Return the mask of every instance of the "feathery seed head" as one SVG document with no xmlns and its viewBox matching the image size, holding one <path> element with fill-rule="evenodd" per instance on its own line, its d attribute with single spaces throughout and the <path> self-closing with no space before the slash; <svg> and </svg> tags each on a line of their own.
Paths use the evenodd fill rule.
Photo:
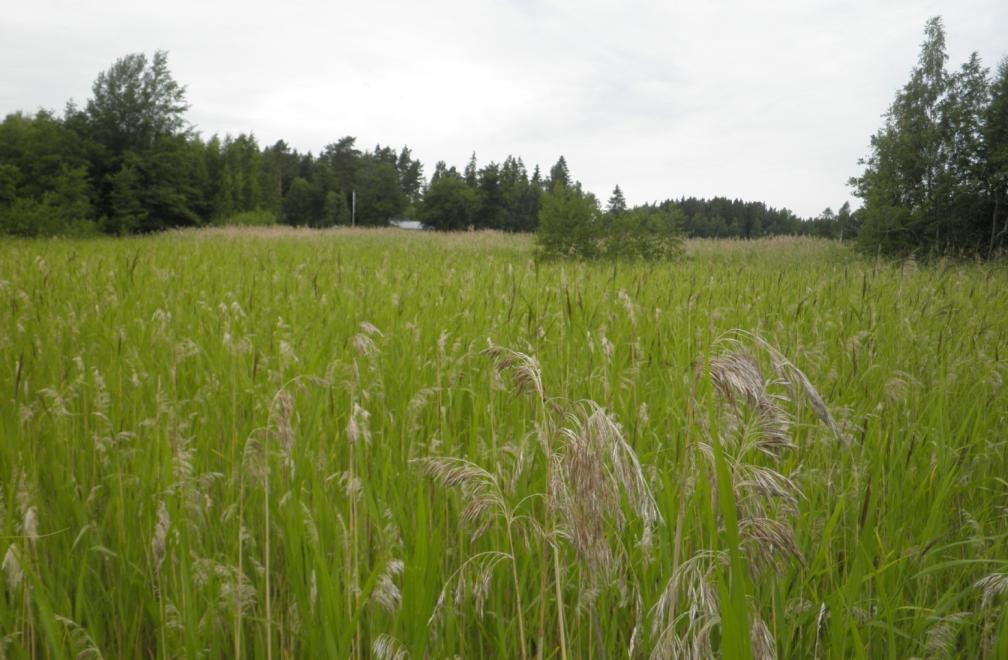
<svg viewBox="0 0 1008 660">
<path fill-rule="evenodd" d="M 925 647 L 926 657 L 937 659 L 957 657 L 956 650 L 956 643 L 961 625 L 969 616 L 970 612 L 959 612 L 949 615 L 932 617 L 926 635 Z"/>
<path fill-rule="evenodd" d="M 36 506 L 30 506 L 24 514 L 21 532 L 29 544 L 29 546 L 33 546 L 39 537 L 38 524 L 38 515 Z"/>
<path fill-rule="evenodd" d="M 363 333 L 358 333 L 353 336 L 352 341 L 352 345 L 354 349 L 360 356 L 368 358 L 373 357 L 378 351 L 377 346 L 370 335 Z"/>
<path fill-rule="evenodd" d="M 767 625 L 756 609 L 754 604 L 752 609 L 750 633 L 750 642 L 752 653 L 754 660 L 776 660 L 777 656 L 776 643 Z"/>
<path fill-rule="evenodd" d="M 740 520 L 739 525 L 741 535 L 754 572 L 788 558 L 794 558 L 800 562 L 804 560 L 795 540 L 794 531 L 790 526 L 780 521 L 764 517 L 755 517 Z"/>
<path fill-rule="evenodd" d="M 154 532 L 151 541 L 151 548 L 155 573 L 159 572 L 165 557 L 167 542 L 167 535 L 170 524 L 170 518 L 164 499 L 159 504 Z"/>
<path fill-rule="evenodd" d="M 395 578 L 402 574 L 404 566 L 402 560 L 390 560 L 385 566 L 371 595 L 371 600 L 390 613 L 394 613 L 398 608 L 401 602 L 401 593 L 399 588 L 395 583 Z"/>
<path fill-rule="evenodd" d="M 409 652 L 403 643 L 396 638 L 386 633 L 382 633 L 377 636 L 372 644 L 372 652 L 376 660 L 407 660 L 409 657 Z"/>
<path fill-rule="evenodd" d="M 507 505 L 497 477 L 481 467 L 465 459 L 454 457 L 428 457 L 415 460 L 425 472 L 444 488 L 459 488 L 466 504 L 460 517 L 466 524 L 483 518 L 484 514 L 490 512 L 494 515 L 507 515 Z"/>
<path fill-rule="evenodd" d="M 384 337 L 383 333 L 374 325 L 367 321 L 362 321 L 359 325 L 360 330 L 366 335 L 370 337 Z"/>
<path fill-rule="evenodd" d="M 369 425 L 370 413 L 354 401 L 346 430 L 349 444 L 357 444 L 362 441 L 365 444 L 369 444 L 371 440 L 371 434 Z"/>
<path fill-rule="evenodd" d="M 20 560 L 20 553 L 17 546 L 12 543 L 8 548 L 3 560 L 1 567 L 5 574 L 8 588 L 11 593 L 17 592 L 25 578 Z"/>
<path fill-rule="evenodd" d="M 990 606 L 997 597 L 1008 592 L 1008 573 L 993 573 L 977 581 L 974 585 L 981 593 L 981 608 L 986 608 Z"/>
<path fill-rule="evenodd" d="M 755 405 L 765 397 L 765 382 L 757 362 L 747 354 L 734 352 L 721 355 L 711 359 L 709 365 L 709 372 L 714 386 L 723 399 L 732 402 L 739 400 Z"/>
<path fill-rule="evenodd" d="M 516 392 L 534 395 L 541 401 L 545 401 L 545 396 L 541 371 L 538 361 L 530 355 L 495 345 L 491 343 L 489 347 L 482 352 L 493 360 L 496 370 L 501 376 L 509 375 Z"/>
</svg>

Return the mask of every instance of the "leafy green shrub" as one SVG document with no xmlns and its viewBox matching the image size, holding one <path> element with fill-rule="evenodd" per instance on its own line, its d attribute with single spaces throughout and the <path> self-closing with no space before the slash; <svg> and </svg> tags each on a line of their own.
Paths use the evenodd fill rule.
<svg viewBox="0 0 1008 660">
<path fill-rule="evenodd" d="M 677 258 L 682 252 L 681 225 L 681 212 L 676 209 L 664 209 L 657 206 L 648 205 L 629 210 L 619 208 L 603 213 L 596 197 L 575 187 L 559 186 L 543 196 L 536 242 L 543 257 L 572 257 L 584 259 L 628 259 L 661 260 Z"/>
<path fill-rule="evenodd" d="M 93 210 L 87 195 L 84 168 L 63 168 L 50 181 L 51 188 L 37 197 L 17 195 L 15 184 L 19 175 L 14 167 L 5 167 L 0 173 L 0 233 L 21 236 L 85 236 L 97 232 L 97 225 L 93 220 Z"/>
<path fill-rule="evenodd" d="M 543 195 L 539 215 L 539 225 L 535 241 L 545 257 L 572 257 L 588 259 L 599 257 L 598 245 L 602 220 L 602 214 L 596 198 L 589 193 L 583 193 L 580 189 L 559 185 L 553 190 Z"/>
<path fill-rule="evenodd" d="M 47 199 L 40 202 L 29 198 L 19 198 L 13 204 L 0 206 L 0 234 L 28 237 L 53 236 L 82 236 L 97 232 L 96 223 L 83 219 L 76 219 L 65 216 L 62 208 Z"/>
<path fill-rule="evenodd" d="M 640 259 L 653 261 L 675 259 L 682 254 L 682 240 L 681 236 L 682 214 L 678 209 L 663 209 L 657 206 L 647 205 L 630 210 L 606 214 L 602 235 L 601 256 L 609 258 L 619 258 Z"/>
</svg>

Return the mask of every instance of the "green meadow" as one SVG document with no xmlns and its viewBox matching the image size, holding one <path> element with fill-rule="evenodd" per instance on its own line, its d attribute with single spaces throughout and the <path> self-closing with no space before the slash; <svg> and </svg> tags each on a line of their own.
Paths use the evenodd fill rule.
<svg viewBox="0 0 1008 660">
<path fill-rule="evenodd" d="M 531 238 L 483 232 L 453 235 L 387 230 L 255 229 L 174 232 L 128 239 L 2 241 L 0 254 L 0 658 L 432 657 L 573 658 L 647 657 L 804 658 L 1008 657 L 1008 270 L 1003 263 L 885 261 L 860 256 L 838 242 L 793 238 L 750 241 L 687 241 L 685 258 L 671 263 L 537 261 Z"/>
</svg>

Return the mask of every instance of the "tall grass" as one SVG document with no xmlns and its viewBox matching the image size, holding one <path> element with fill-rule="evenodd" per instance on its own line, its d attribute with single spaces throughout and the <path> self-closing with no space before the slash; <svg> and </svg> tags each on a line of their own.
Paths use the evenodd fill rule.
<svg viewBox="0 0 1008 660">
<path fill-rule="evenodd" d="M 859 258 L 835 243 L 791 239 L 751 242 L 691 242 L 686 261 L 670 264 L 535 263 L 529 239 L 488 233 L 446 236 L 388 231 L 225 228 L 122 240 L 7 241 L 0 246 L 0 654 L 12 657 L 570 657 L 1004 657 L 1008 656 L 1008 304 L 1008 271 L 1000 264 L 895 264 Z"/>
</svg>

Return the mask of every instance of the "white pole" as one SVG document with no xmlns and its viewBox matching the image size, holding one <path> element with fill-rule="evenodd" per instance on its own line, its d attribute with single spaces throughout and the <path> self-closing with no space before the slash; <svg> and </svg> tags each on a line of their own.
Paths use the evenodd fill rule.
<svg viewBox="0 0 1008 660">
<path fill-rule="evenodd" d="M 356 203 L 356 193 L 355 189 L 352 193 L 352 226 L 355 227 Z"/>
</svg>

